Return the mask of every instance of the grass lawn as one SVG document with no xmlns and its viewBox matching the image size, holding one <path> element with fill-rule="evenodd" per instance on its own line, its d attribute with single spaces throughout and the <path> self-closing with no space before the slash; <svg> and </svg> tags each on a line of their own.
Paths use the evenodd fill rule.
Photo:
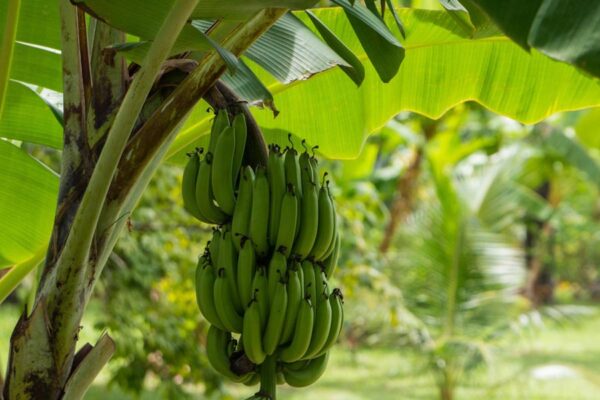
<svg viewBox="0 0 600 400">
<path fill-rule="evenodd" d="M 456 400 L 560 400 L 600 400 L 600 311 L 592 316 L 561 326 L 550 322 L 543 328 L 530 331 L 493 355 L 494 362 L 492 367 L 478 370 L 465 376 L 456 396 Z M 417 357 L 397 349 L 361 349 L 354 353 L 342 348 L 337 348 L 332 355 L 327 372 L 317 384 L 305 389 L 280 388 L 280 398 L 287 400 L 313 399 L 336 400 L 396 400 L 400 399 L 415 400 L 437 399 L 437 392 L 431 377 Z M 16 316 L 16 310 L 3 306 L 0 310 L 0 350 L 2 354 L 2 365 L 6 365 L 7 341 Z M 87 400 L 127 400 L 131 398 L 114 389 L 108 390 L 100 384 L 92 388 L 86 397 Z M 243 399 L 257 390 L 230 384 L 227 388 L 230 399 Z M 140 399 L 147 400 L 161 398 L 157 395 L 147 391 Z M 93 341 L 95 332 L 82 332 L 84 340 Z"/>
</svg>

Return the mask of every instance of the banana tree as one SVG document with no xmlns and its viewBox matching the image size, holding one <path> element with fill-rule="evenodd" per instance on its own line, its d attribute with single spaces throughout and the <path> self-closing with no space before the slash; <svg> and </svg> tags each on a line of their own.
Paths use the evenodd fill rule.
<svg viewBox="0 0 600 400">
<path fill-rule="evenodd" d="M 352 66 L 322 42 L 300 21 L 288 12 L 289 8 L 302 9 L 314 6 L 314 1 L 212 3 L 184 0 L 165 2 L 131 2 L 121 4 L 92 1 L 70 3 L 63 0 L 54 8 L 36 1 L 24 2 L 22 11 L 48 13 L 55 18 L 51 33 L 27 28 L 27 12 L 19 19 L 20 1 L 12 1 L 5 11 L 5 52 L 16 59 L 11 80 L 3 79 L 4 84 L 22 86 L 47 103 L 63 130 L 62 138 L 50 136 L 61 132 L 59 128 L 38 138 L 39 142 L 62 144 L 62 162 L 58 193 L 58 204 L 38 291 L 31 312 L 21 315 L 13 334 L 4 394 L 5 398 L 80 398 L 110 355 L 115 345 L 106 334 L 93 347 L 88 345 L 75 352 L 81 317 L 97 280 L 127 218 L 186 116 L 204 95 L 214 107 L 245 108 L 224 84 L 211 89 L 228 67 L 235 82 L 261 89 L 258 80 L 237 57 L 256 43 L 249 52 L 256 63 L 273 67 L 272 73 L 287 73 L 294 81 L 299 73 L 311 73 L 342 64 L 356 81 L 360 81 Z M 340 2 L 358 28 L 366 31 L 378 41 L 385 40 L 395 49 L 388 54 L 394 57 L 381 72 L 383 79 L 390 79 L 396 72 L 404 50 L 381 21 L 362 7 Z M 62 73 L 47 78 L 35 73 L 33 65 L 20 71 L 19 57 L 23 51 L 28 62 L 39 51 L 50 60 L 36 67 L 52 69 L 62 62 Z M 248 150 L 248 163 L 261 163 L 264 146 L 260 132 L 256 128 Z M 274 44 L 298 46 L 282 55 L 264 50 Z M 12 112 L 24 102 L 6 105 L 8 122 L 13 123 L 19 116 Z M 45 90 L 62 89 L 62 106 L 53 98 Z M 17 157 L 23 155 L 14 144 L 3 142 Z M 129 43 L 127 34 L 137 36 L 137 41 Z M 143 8 L 144 12 L 139 18 L 131 16 Z M 299 58 L 308 54 L 307 62 L 299 63 Z M 31 260 L 20 271 L 37 262 Z"/>
<path fill-rule="evenodd" d="M 21 315 L 13 334 L 4 393 L 5 398 L 80 398 L 109 357 L 115 344 L 105 334 L 95 346 L 85 345 L 75 354 L 78 333 L 85 306 L 126 221 L 159 163 L 166 157 L 174 160 L 207 133 L 209 121 L 202 98 L 216 108 L 249 110 L 239 99 L 271 109 L 257 113 L 247 154 L 249 163 L 260 163 L 264 148 L 259 125 L 269 140 L 280 141 L 289 130 L 321 146 L 323 155 L 342 158 L 356 156 L 366 135 L 402 109 L 412 109 L 435 117 L 457 102 L 474 98 L 500 112 L 533 122 L 556 111 L 600 105 L 600 85 L 570 65 L 556 64 L 538 54 L 527 54 L 503 36 L 477 38 L 453 16 L 439 12 L 403 11 L 386 13 L 371 2 L 332 1 L 333 7 L 298 15 L 288 11 L 311 9 L 317 1 L 306 0 L 206 1 L 190 0 L 109 2 L 97 0 L 59 0 L 55 3 L 38 0 L 10 0 L 0 5 L 2 40 L 0 64 L 0 137 L 1 181 L 2 185 L 0 264 L 15 267 L 1 280 L 2 298 L 30 270 L 43 261 L 41 277 L 32 311 Z M 60 176 L 31 158 L 19 145 L 25 142 L 62 150 Z M 486 64 L 495 66 L 479 79 L 474 79 Z M 457 51 L 445 51 L 449 39 L 458 44 Z M 433 66 L 426 61 L 433 55 L 441 56 Z M 463 61 L 483 44 L 485 50 Z M 424 100 L 423 92 L 439 93 Z M 272 117 L 278 108 L 282 111 L 277 120 Z"/>
</svg>

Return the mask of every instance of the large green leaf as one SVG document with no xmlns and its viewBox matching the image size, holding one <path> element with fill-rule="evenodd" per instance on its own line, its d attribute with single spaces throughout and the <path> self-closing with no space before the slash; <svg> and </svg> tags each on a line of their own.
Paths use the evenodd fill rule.
<svg viewBox="0 0 600 400">
<path fill-rule="evenodd" d="M 28 155 L 21 149 L 6 141 L 0 140 L 0 220 L 2 224 L 0 231 L 0 267 L 5 267 L 31 258 L 35 251 L 47 245 L 51 231 L 58 187 L 58 178 L 53 172 Z"/>
<path fill-rule="evenodd" d="M 318 144 L 323 155 L 334 158 L 355 158 L 369 134 L 381 128 L 395 114 L 408 110 L 417 112 L 432 118 L 438 118 L 455 105 L 467 101 L 476 101 L 493 111 L 526 123 L 535 123 L 554 113 L 600 105 L 600 82 L 586 75 L 570 65 L 554 61 L 534 50 L 530 54 L 506 37 L 490 37 L 471 39 L 471 32 L 444 11 L 399 10 L 408 35 L 403 42 L 407 54 L 398 74 L 389 84 L 382 84 L 347 20 L 340 9 L 321 9 L 313 11 L 365 64 L 367 74 L 360 89 L 338 69 L 327 70 L 306 81 L 285 85 L 255 67 L 255 71 L 273 95 L 275 103 L 281 112 L 275 120 L 270 112 L 257 110 L 255 114 L 269 141 L 287 142 L 287 132 L 306 138 L 309 143 Z M 171 148 L 170 156 L 196 145 L 198 138 L 208 133 L 209 121 L 207 114 L 202 110 L 193 114 Z"/>
</svg>

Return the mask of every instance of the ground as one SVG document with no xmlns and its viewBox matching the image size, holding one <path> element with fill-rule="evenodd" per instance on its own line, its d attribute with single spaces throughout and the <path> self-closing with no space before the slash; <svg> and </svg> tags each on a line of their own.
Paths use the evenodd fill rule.
<svg viewBox="0 0 600 400">
<path fill-rule="evenodd" d="M 519 338 L 515 337 L 511 346 L 505 346 L 492 355 L 494 362 L 490 368 L 478 370 L 466 376 L 457 393 L 456 400 L 595 400 L 600 398 L 600 307 L 597 306 L 594 315 L 581 317 L 576 320 L 564 320 L 560 323 L 545 322 L 543 327 L 522 331 Z M 280 388 L 281 399 L 287 400 L 316 399 L 339 400 L 429 400 L 438 398 L 432 378 L 417 357 L 399 349 L 389 348 L 377 348 L 361 349 L 353 353 L 339 346 L 333 353 L 327 372 L 317 384 L 305 389 Z M 6 345 L 17 310 L 3 305 L 0 309 L 0 350 L 2 354 L 2 365 L 6 365 Z M 85 400 L 128 400 L 129 398 L 114 388 L 109 391 L 100 383 L 90 390 Z M 227 387 L 232 399 L 243 399 L 254 390 L 232 385 Z M 157 395 L 147 392 L 140 398 L 145 400 L 158 399 Z"/>
</svg>

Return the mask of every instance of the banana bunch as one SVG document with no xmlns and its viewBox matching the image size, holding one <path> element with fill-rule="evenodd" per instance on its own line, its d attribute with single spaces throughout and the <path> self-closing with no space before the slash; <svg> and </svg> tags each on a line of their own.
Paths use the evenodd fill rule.
<svg viewBox="0 0 600 400">
<path fill-rule="evenodd" d="M 231 125 L 226 111 L 219 111 L 213 123 L 208 151 L 204 155 L 201 150 L 192 154 L 184 172 L 182 189 L 185 208 L 199 220 L 217 225 L 203 255 L 199 259 L 196 274 L 197 303 L 206 320 L 211 324 L 206 344 L 209 361 L 218 372 L 236 382 L 252 385 L 261 382 L 261 391 L 253 398 L 270 397 L 262 393 L 265 382 L 273 380 L 297 387 L 308 386 L 316 381 L 326 369 L 330 348 L 336 343 L 343 324 L 343 297 L 340 289 L 331 289 L 329 282 L 336 268 L 340 247 L 340 239 L 337 231 L 335 206 L 325 174 L 320 183 L 316 158 L 306 151 L 300 154 L 291 146 L 282 151 L 278 145 L 270 145 L 267 166 L 242 166 L 247 132 L 243 114 L 236 115 Z M 262 367 L 275 362 L 276 370 Z"/>
</svg>

